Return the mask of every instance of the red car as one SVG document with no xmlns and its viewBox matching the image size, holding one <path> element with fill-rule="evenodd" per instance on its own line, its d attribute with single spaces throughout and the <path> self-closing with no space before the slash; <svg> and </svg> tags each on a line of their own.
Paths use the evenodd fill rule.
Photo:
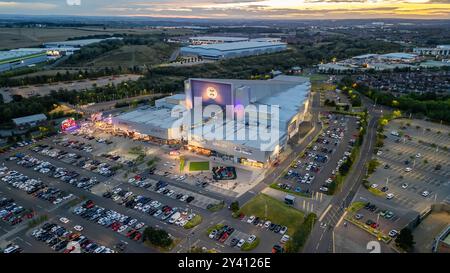
<svg viewBox="0 0 450 273">
<path fill-rule="evenodd" d="M 130 238 L 138 231 L 134 229 L 132 229 L 132 230 L 128 232 L 126 236 Z"/>
<path fill-rule="evenodd" d="M 224 243 L 229 236 L 228 233 L 225 232 L 220 238 L 219 241 L 220 243 Z"/>
<path fill-rule="evenodd" d="M 116 222 L 114 222 L 111 226 L 111 228 L 115 231 L 116 231 L 120 228 L 121 224 L 122 223 Z"/>
<path fill-rule="evenodd" d="M 379 227 L 379 224 L 375 223 L 374 223 L 370 225 L 372 226 L 371 227 L 375 229 Z"/>
<path fill-rule="evenodd" d="M 34 217 L 34 213 L 32 212 L 30 213 L 29 213 L 25 215 L 27 219 L 30 219 Z"/>
<path fill-rule="evenodd" d="M 135 241 L 139 241 L 137 240 L 141 239 L 142 235 L 140 232 L 136 232 L 136 234 L 133 239 Z"/>
<path fill-rule="evenodd" d="M 72 248 L 66 249 L 65 249 L 63 253 L 71 253 L 74 249 L 75 251 L 75 246 L 70 247 Z"/>
</svg>

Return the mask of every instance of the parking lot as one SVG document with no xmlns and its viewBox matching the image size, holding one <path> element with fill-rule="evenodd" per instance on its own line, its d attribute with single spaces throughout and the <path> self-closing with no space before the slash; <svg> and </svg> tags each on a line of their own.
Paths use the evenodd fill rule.
<svg viewBox="0 0 450 273">
<path fill-rule="evenodd" d="M 417 120 L 397 119 L 390 122 L 385 128 L 384 134 L 386 137 L 384 140 L 384 145 L 374 158 L 380 163 L 375 173 L 368 179 L 372 188 L 377 188 L 386 195 L 391 194 L 392 198 L 390 201 L 401 206 L 421 212 L 433 203 L 440 202 L 445 202 L 450 203 L 450 167 L 447 162 L 450 155 L 447 149 L 442 146 L 450 142 L 449 131 L 449 127 L 438 124 Z M 383 194 L 380 198 L 385 198 Z"/>
<path fill-rule="evenodd" d="M 175 207 L 161 203 L 164 201 L 154 199 L 144 195 L 136 194 L 132 192 L 118 187 L 110 191 L 104 193 L 103 197 L 112 199 L 113 201 L 130 209 L 133 209 L 142 213 L 145 215 L 153 216 L 154 218 L 167 223 L 183 227 L 197 215 L 187 207 Z"/>
<path fill-rule="evenodd" d="M 326 118 L 325 123 L 327 126 L 319 137 L 308 147 L 300 158 L 294 160 L 284 176 L 279 179 L 277 186 L 281 188 L 310 195 L 320 191 L 327 194 L 329 185 L 334 179 L 339 168 L 351 153 L 352 146 L 356 137 L 358 126 L 358 118 L 328 113 L 323 113 Z"/>
</svg>

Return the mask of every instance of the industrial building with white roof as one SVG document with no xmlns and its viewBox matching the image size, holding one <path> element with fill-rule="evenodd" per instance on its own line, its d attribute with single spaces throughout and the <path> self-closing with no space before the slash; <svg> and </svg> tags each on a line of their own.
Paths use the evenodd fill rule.
<svg viewBox="0 0 450 273">
<path fill-rule="evenodd" d="M 248 40 L 246 41 L 229 42 L 219 43 L 203 44 L 197 45 L 193 45 L 182 47 L 180 51 L 182 55 L 187 56 L 199 56 L 205 59 L 210 59 L 215 60 L 256 55 L 271 53 L 287 50 L 287 44 L 278 41 L 266 40 Z"/>
</svg>

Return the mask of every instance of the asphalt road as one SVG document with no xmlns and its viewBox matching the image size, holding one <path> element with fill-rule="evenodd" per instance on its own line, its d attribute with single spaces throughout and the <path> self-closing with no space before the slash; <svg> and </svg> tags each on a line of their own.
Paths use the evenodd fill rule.
<svg viewBox="0 0 450 273">
<path fill-rule="evenodd" d="M 370 118 L 367 128 L 363 143 L 360 150 L 360 155 L 356 163 L 348 175 L 340 192 L 334 196 L 330 204 L 331 207 L 327 210 L 324 213 L 319 219 L 321 223 L 325 223 L 327 227 L 324 227 L 320 224 L 316 223 L 303 249 L 303 252 L 308 253 L 325 253 L 333 251 L 333 235 L 334 227 L 339 221 L 343 215 L 346 207 L 350 204 L 362 182 L 362 180 L 366 171 L 366 163 L 371 159 L 375 143 L 376 137 L 377 122 L 382 113 L 368 100 L 362 100 L 368 109 Z"/>
</svg>

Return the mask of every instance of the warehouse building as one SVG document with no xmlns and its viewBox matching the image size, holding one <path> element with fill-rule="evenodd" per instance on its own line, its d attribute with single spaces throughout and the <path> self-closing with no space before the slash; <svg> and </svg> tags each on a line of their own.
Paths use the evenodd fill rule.
<svg viewBox="0 0 450 273">
<path fill-rule="evenodd" d="M 42 45 L 46 48 L 71 48 L 69 47 L 75 48 L 79 48 L 96 43 L 103 42 L 101 41 L 116 40 L 122 40 L 122 38 L 114 37 L 110 37 L 112 38 L 98 39 L 91 39 L 71 40 L 66 41 L 52 42 L 45 43 Z"/>
<path fill-rule="evenodd" d="M 413 51 L 415 53 L 421 55 L 443 56 L 450 56 L 450 45 L 439 45 L 434 48 L 427 47 L 419 48 L 414 48 Z"/>
<path fill-rule="evenodd" d="M 189 39 L 189 43 L 193 45 L 213 44 L 228 43 L 238 42 L 249 41 L 249 38 L 245 37 L 238 37 L 208 36 L 198 36 L 196 37 L 190 37 Z"/>
<path fill-rule="evenodd" d="M 33 115 L 27 116 L 12 119 L 13 122 L 15 126 L 22 129 L 26 128 L 30 128 L 35 127 L 40 124 L 44 123 L 47 119 L 46 115 L 44 114 L 37 114 Z"/>
<path fill-rule="evenodd" d="M 180 51 L 181 55 L 188 56 L 198 56 L 207 59 L 217 60 L 237 57 L 241 57 L 271 53 L 287 50 L 287 43 L 276 42 L 242 41 L 240 42 L 221 43 L 215 44 L 191 45 L 186 47 L 182 47 Z"/>
<path fill-rule="evenodd" d="M 0 51 L 0 72 L 2 72 L 19 68 L 30 66 L 47 61 L 48 59 L 47 50 L 43 49 L 36 49 L 34 50 L 20 50 Z"/>
</svg>

